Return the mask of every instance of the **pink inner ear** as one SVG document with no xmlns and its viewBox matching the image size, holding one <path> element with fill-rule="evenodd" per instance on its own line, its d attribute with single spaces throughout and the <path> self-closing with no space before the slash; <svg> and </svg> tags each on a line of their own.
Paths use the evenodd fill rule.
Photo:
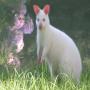
<svg viewBox="0 0 90 90">
<path fill-rule="evenodd" d="M 40 9 L 38 5 L 34 5 L 33 8 L 36 15 L 39 13 Z"/>
<path fill-rule="evenodd" d="M 50 5 L 45 5 L 44 9 L 43 9 L 46 15 L 47 14 L 48 14 L 50 10 Z"/>
</svg>

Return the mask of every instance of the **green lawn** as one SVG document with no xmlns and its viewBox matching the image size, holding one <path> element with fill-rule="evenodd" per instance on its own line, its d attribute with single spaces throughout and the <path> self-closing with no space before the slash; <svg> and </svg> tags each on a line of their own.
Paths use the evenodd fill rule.
<svg viewBox="0 0 90 90">
<path fill-rule="evenodd" d="M 81 81 L 79 85 L 76 85 L 69 79 L 62 82 L 56 82 L 56 80 L 54 81 L 50 80 L 50 77 L 48 73 L 48 76 L 46 71 L 46 73 L 44 72 L 43 71 L 44 68 L 43 67 L 40 72 L 39 70 L 29 71 L 28 70 L 22 71 L 24 70 L 18 71 L 15 69 L 13 71 L 9 71 L 4 68 L 4 70 L 2 67 L 2 72 L 0 74 L 0 90 L 90 90 L 90 73 L 88 72 L 87 74 L 83 75 L 82 76 Z"/>
</svg>

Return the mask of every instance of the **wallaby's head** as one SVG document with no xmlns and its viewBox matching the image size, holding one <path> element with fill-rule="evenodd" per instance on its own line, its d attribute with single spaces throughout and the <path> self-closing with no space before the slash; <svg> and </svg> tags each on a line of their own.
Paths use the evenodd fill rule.
<svg viewBox="0 0 90 90">
<path fill-rule="evenodd" d="M 36 24 L 38 29 L 42 30 L 48 27 L 49 23 L 50 24 L 48 15 L 50 10 L 50 5 L 45 5 L 43 9 L 40 9 L 38 5 L 34 5 L 33 8 L 36 15 Z"/>
</svg>

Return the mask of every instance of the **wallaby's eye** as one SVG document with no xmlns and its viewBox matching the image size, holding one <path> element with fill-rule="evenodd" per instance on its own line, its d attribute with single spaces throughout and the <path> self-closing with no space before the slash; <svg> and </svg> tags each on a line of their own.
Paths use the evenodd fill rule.
<svg viewBox="0 0 90 90">
<path fill-rule="evenodd" d="M 38 23 L 39 22 L 39 18 L 37 18 Z"/>
<path fill-rule="evenodd" d="M 45 22 L 45 18 L 43 18 L 44 23 Z"/>
</svg>

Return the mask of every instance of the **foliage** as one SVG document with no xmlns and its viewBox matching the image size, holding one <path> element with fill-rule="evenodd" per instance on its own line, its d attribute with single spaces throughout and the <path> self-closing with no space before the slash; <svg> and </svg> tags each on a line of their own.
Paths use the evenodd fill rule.
<svg viewBox="0 0 90 90">
<path fill-rule="evenodd" d="M 14 68 L 13 73 L 9 72 L 2 71 L 1 75 L 0 73 L 0 79 L 1 77 L 0 82 L 0 90 L 13 90 L 11 89 L 16 90 L 89 90 L 90 88 L 90 79 L 89 74 L 88 72 L 85 76 L 84 74 L 84 78 L 82 75 L 82 79 L 80 84 L 79 85 L 75 85 L 74 82 L 73 82 L 69 79 L 64 80 L 66 81 L 60 82 L 58 83 L 56 80 L 52 81 L 45 76 L 45 73 L 42 72 L 44 70 L 42 69 L 41 74 L 40 74 L 36 76 L 37 73 L 35 72 L 31 73 L 33 72 L 27 71 L 19 71 L 19 72 L 15 69 Z"/>
</svg>

